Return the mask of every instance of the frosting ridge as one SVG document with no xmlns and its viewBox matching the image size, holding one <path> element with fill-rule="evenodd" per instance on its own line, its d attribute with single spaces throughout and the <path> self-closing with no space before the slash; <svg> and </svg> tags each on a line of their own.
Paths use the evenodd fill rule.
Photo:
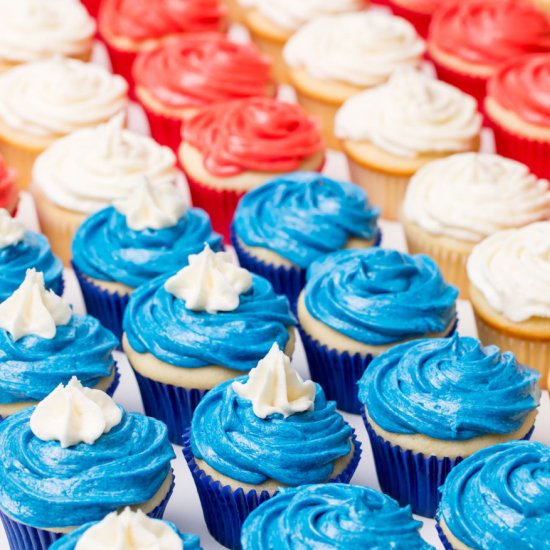
<svg viewBox="0 0 550 550">
<path fill-rule="evenodd" d="M 25 233 L 25 229 L 22 222 L 12 217 L 6 209 L 0 207 L 0 248 L 5 248 L 11 246 L 16 245 L 23 240 Z"/>
</svg>

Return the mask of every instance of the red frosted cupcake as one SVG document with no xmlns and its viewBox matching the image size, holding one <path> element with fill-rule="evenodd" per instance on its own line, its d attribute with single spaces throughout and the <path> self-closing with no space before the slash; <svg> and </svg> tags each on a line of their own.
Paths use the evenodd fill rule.
<svg viewBox="0 0 550 550">
<path fill-rule="evenodd" d="M 395 15 L 402 17 L 407 20 L 413 25 L 420 36 L 427 39 L 430 22 L 435 11 L 445 0 L 388 0 L 387 3 Z"/>
<path fill-rule="evenodd" d="M 101 0 L 99 19 L 99 31 L 108 49 L 114 73 L 124 76 L 131 85 L 131 67 L 136 55 L 140 52 L 156 48 L 168 37 L 193 33 L 225 30 L 227 24 L 226 17 L 227 9 L 217 0 L 153 0 Z"/>
<path fill-rule="evenodd" d="M 6 209 L 11 215 L 15 215 L 19 200 L 19 192 L 16 183 L 16 171 L 7 167 L 2 157 L 0 155 L 0 209 Z"/>
<path fill-rule="evenodd" d="M 214 229 L 229 240 L 229 228 L 237 203 L 244 193 L 284 173 L 300 170 L 320 171 L 324 163 L 324 145 L 317 122 L 306 114 L 300 106 L 267 98 L 249 98 L 203 109 L 185 123 L 182 134 L 183 141 L 179 149 L 179 161 L 189 183 L 193 204 L 206 210 L 210 215 Z"/>
<path fill-rule="evenodd" d="M 429 29 L 428 52 L 435 66 L 439 78 L 476 97 L 481 106 L 486 93 L 486 81 L 493 75 L 500 64 L 510 59 L 529 53 L 546 52 L 550 51 L 550 20 L 540 11 L 525 0 L 455 0 L 444 3 L 435 13 Z"/>
<path fill-rule="evenodd" d="M 259 96 L 275 96 L 276 88 L 270 77 L 270 61 L 253 44 L 237 44 L 221 34 L 204 33 L 168 40 L 155 50 L 142 53 L 137 57 L 133 70 L 137 98 L 146 112 L 153 137 L 160 143 L 176 150 L 180 143 L 182 121 L 191 117 L 199 108 L 236 99 Z"/>
<path fill-rule="evenodd" d="M 81 0 L 81 2 L 89 13 L 89 15 L 95 19 L 97 19 L 101 2 L 101 0 Z"/>
<path fill-rule="evenodd" d="M 488 93 L 485 103 L 486 115 L 494 131 L 497 152 L 526 164 L 538 177 L 550 178 L 550 52 L 545 54 L 534 54 L 513 59 L 499 68 L 488 84 Z"/>
</svg>

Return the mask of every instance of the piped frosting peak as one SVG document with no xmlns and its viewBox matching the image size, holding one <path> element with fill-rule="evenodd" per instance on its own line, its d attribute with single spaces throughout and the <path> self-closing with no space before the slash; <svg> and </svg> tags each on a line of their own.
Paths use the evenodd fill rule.
<svg viewBox="0 0 550 550">
<path fill-rule="evenodd" d="M 18 220 L 12 217 L 7 210 L 2 208 L 0 211 L 0 249 L 17 244 L 24 239 L 25 228 L 22 223 Z"/>
</svg>

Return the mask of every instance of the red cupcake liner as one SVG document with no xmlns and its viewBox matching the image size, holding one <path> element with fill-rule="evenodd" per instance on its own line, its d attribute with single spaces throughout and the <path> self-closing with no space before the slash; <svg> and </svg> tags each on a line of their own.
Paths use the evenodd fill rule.
<svg viewBox="0 0 550 550">
<path fill-rule="evenodd" d="M 126 80 L 129 86 L 129 94 L 131 99 L 135 99 L 134 92 L 134 82 L 132 74 L 132 69 L 133 63 L 136 57 L 137 53 L 119 49 L 112 45 L 104 37 L 103 39 L 111 61 L 112 72 L 121 76 Z"/>
<path fill-rule="evenodd" d="M 147 117 L 149 123 L 151 135 L 159 144 L 170 147 L 176 154 L 181 143 L 182 120 L 178 118 L 173 117 L 157 113 L 148 108 L 147 106 L 140 102 L 141 105 Z"/>
<path fill-rule="evenodd" d="M 387 4 L 395 15 L 403 18 L 410 22 L 415 28 L 417 32 L 422 38 L 426 39 L 428 35 L 428 31 L 432 16 L 433 15 L 411 9 L 397 3 L 393 0 L 386 0 L 386 6 Z"/>
</svg>

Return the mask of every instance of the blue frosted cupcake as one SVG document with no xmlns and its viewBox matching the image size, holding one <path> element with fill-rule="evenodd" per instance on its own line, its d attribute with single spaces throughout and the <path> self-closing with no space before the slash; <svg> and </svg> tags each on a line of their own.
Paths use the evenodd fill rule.
<svg viewBox="0 0 550 550">
<path fill-rule="evenodd" d="M 167 436 L 166 426 L 158 421 L 139 414 L 126 412 L 101 390 L 85 388 L 74 377 L 66 386 L 60 385 L 35 407 L 15 413 L 0 424 L 0 515 L 12 550 L 43 550 L 65 533 L 72 531 L 90 521 L 98 521 L 111 512 L 131 505 L 154 518 L 161 518 L 173 488 L 174 480 L 171 465 L 174 453 Z"/>
<path fill-rule="evenodd" d="M 120 339 L 122 334 L 122 318 L 130 295 L 133 290 L 158 276 L 174 272 L 186 263 L 188 255 L 201 251 L 205 242 L 217 251 L 221 246 L 221 236 L 213 232 L 208 215 L 203 210 L 192 208 L 186 210 L 180 192 L 171 184 L 153 186 L 145 180 L 130 197 L 98 212 L 86 219 L 76 232 L 72 245 L 73 265 L 81 288 L 88 313 L 96 317 Z"/>
<path fill-rule="evenodd" d="M 382 490 L 394 498 L 402 505 L 410 504 L 414 513 L 430 517 L 434 517 L 439 497 L 438 489 L 454 466 L 478 450 L 506 441 L 531 437 L 541 393 L 537 383 L 540 375 L 534 370 L 519 364 L 510 352 L 501 353 L 496 346 L 483 347 L 477 339 L 455 335 L 451 338 L 424 339 L 397 346 L 374 359 L 359 383 L 359 399 L 363 406 L 363 413 L 373 452 L 378 477 Z"/>
<path fill-rule="evenodd" d="M 46 286 L 60 296 L 63 292 L 63 266 L 61 261 L 53 255 L 48 241 L 44 236 L 34 232 L 25 230 L 23 225 L 16 219 L 12 218 L 5 209 L 0 209 L 0 303 L 8 298 L 22 284 L 28 268 L 33 268 L 43 273 Z"/>
<path fill-rule="evenodd" d="M 232 229 L 232 241 L 242 266 L 270 280 L 276 291 L 287 296 L 294 311 L 300 291 L 305 286 L 306 270 L 312 262 L 329 253 L 346 248 L 367 248 L 379 244 L 380 232 L 377 225 L 379 209 L 369 204 L 366 193 L 359 187 L 350 183 L 331 179 L 318 173 L 306 172 L 296 172 L 277 178 L 246 194 L 240 201 L 234 217 Z"/>
<path fill-rule="evenodd" d="M 376 549 L 398 548 L 412 550 L 427 550 L 433 548 L 421 538 L 418 531 L 422 523 L 413 519 L 410 508 L 401 508 L 397 502 L 388 496 L 366 487 L 333 483 L 327 484 L 303 486 L 296 489 L 283 489 L 278 495 L 261 505 L 249 515 L 243 526 L 241 541 L 243 550 L 297 550 L 321 548 L 325 550 Z"/>
<path fill-rule="evenodd" d="M 52 292 L 46 292 L 43 275 L 30 268 L 22 285 L 0 305 L 0 420 L 22 409 L 32 406 L 45 397 L 61 383 L 66 384 L 72 376 L 77 376 L 84 386 L 102 390 L 112 396 L 118 384 L 119 376 L 112 354 L 117 344 L 116 338 L 93 317 L 73 314 L 71 308 Z"/>
<path fill-rule="evenodd" d="M 182 533 L 174 524 L 167 521 L 150 518 L 138 510 L 133 512 L 130 508 L 126 508 L 119 514 L 112 512 L 101 521 L 88 523 L 77 530 L 63 537 L 50 546 L 49 550 L 75 550 L 77 546 L 83 550 L 117 550 L 130 548 L 132 544 L 139 544 L 139 548 L 144 548 L 166 550 L 201 550 L 199 536 Z"/>
<path fill-rule="evenodd" d="M 336 410 L 335 403 L 326 400 L 322 387 L 310 381 L 304 381 L 290 366 L 290 359 L 274 344 L 270 351 L 247 376 L 223 383 L 208 393 L 200 403 L 193 418 L 189 436 L 184 438 L 184 454 L 196 485 L 208 530 L 217 541 L 232 549 L 240 549 L 240 535 L 243 522 L 251 511 L 278 492 L 281 487 L 294 487 L 305 484 L 335 482 L 348 483 L 355 472 L 361 452 L 353 430 Z"/>
<path fill-rule="evenodd" d="M 372 359 L 393 346 L 408 340 L 426 337 L 448 336 L 454 332 L 457 320 L 455 303 L 459 292 L 444 281 L 436 264 L 426 256 L 413 256 L 388 249 L 375 248 L 367 250 L 347 250 L 331 254 L 313 263 L 307 271 L 307 283 L 299 298 L 298 313 L 302 339 L 307 356 L 312 379 L 321 384 L 330 399 L 336 400 L 338 407 L 348 412 L 359 413 L 362 407 L 357 399 L 357 383 Z"/>
<path fill-rule="evenodd" d="M 146 413 L 167 423 L 172 443 L 181 444 L 184 431 L 189 427 L 194 410 L 206 392 L 221 383 L 247 373 L 263 358 L 275 341 L 290 357 L 294 351 L 294 319 L 285 296 L 277 295 L 267 280 L 235 265 L 231 255 L 226 252 L 215 253 L 207 245 L 201 253 L 189 256 L 189 264 L 173 276 L 159 278 L 141 287 L 132 294 L 124 319 L 123 348 L 134 371 L 140 388 Z"/>
</svg>

